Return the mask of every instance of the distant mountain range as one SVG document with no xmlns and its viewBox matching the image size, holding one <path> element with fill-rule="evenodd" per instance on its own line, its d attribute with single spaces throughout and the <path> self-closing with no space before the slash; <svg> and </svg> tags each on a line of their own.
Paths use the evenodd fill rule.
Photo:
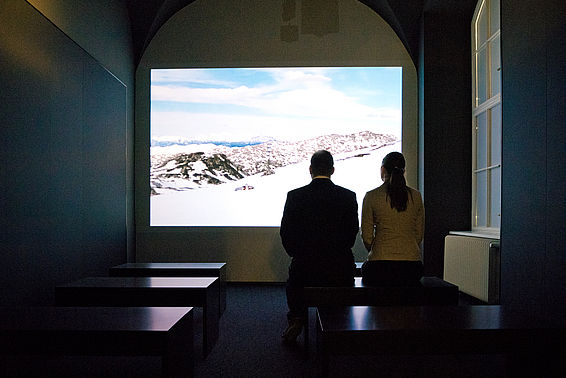
<svg viewBox="0 0 566 378">
<path fill-rule="evenodd" d="M 275 141 L 275 139 L 271 137 L 263 136 L 254 137 L 249 140 L 233 141 L 205 140 L 195 140 L 182 137 L 174 136 L 170 136 L 151 140 L 151 147 L 166 147 L 174 145 L 194 145 L 211 144 L 219 146 L 223 146 L 232 148 L 235 147 L 241 147 L 253 145 L 257 145 L 262 143 Z"/>
<path fill-rule="evenodd" d="M 158 154 L 151 154 L 151 172 L 150 176 L 152 194 L 158 194 L 167 190 L 188 190 L 213 185 L 217 185 L 241 179 L 245 177 L 258 174 L 268 175 L 276 173 L 274 169 L 309 160 L 315 150 L 325 149 L 335 154 L 354 153 L 361 150 L 376 149 L 396 142 L 398 138 L 389 134 L 379 134 L 367 131 L 345 135 L 331 134 L 296 142 L 278 141 L 271 138 L 266 138 L 262 141 L 248 142 L 242 146 L 230 142 L 226 144 L 209 142 L 183 141 L 167 144 L 164 140 L 153 146 L 163 147 Z M 167 153 L 167 146 L 206 144 L 216 144 L 213 149 L 205 152 L 180 152 L 176 147 L 175 152 Z"/>
</svg>

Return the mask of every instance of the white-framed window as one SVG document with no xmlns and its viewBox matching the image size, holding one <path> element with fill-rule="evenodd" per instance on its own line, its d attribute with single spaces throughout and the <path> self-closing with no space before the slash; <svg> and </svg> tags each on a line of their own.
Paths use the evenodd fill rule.
<svg viewBox="0 0 566 378">
<path fill-rule="evenodd" d="M 501 71 L 500 48 L 500 0 L 479 0 L 472 21 L 472 85 L 473 89 L 472 100 L 472 136 L 473 140 L 472 177 L 473 186 L 472 217 L 472 231 L 478 231 L 499 232 L 501 220 Z"/>
</svg>

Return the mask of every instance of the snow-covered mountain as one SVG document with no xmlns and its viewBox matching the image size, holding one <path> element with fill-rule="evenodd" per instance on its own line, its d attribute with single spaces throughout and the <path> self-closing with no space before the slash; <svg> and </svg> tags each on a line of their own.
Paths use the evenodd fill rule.
<svg viewBox="0 0 566 378">
<path fill-rule="evenodd" d="M 186 143 L 169 145 L 163 144 L 157 144 L 152 147 L 151 162 L 151 184 L 152 194 L 158 194 L 170 190 L 180 191 L 221 184 L 241 179 L 245 177 L 259 174 L 266 175 L 274 174 L 276 169 L 301 162 L 308 161 L 315 150 L 325 149 L 336 155 L 350 154 L 354 157 L 357 151 L 377 149 L 396 142 L 398 138 L 389 134 L 379 134 L 367 131 L 346 135 L 331 134 L 296 142 L 280 141 L 265 138 L 262 143 L 248 145 L 241 147 L 232 147 L 221 145 Z"/>
<path fill-rule="evenodd" d="M 179 136 L 161 136 L 163 137 L 151 138 L 151 147 L 166 147 L 175 145 L 180 146 L 200 145 L 207 144 L 221 145 L 228 147 L 241 147 L 251 145 L 255 145 L 267 142 L 270 142 L 276 140 L 274 138 L 267 136 L 259 136 L 253 137 L 248 140 L 225 141 L 209 140 L 195 140 Z"/>
</svg>

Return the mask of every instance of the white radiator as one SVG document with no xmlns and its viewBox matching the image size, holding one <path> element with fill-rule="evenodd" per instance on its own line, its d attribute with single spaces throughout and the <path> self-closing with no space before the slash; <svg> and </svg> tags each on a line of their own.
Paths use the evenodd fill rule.
<svg viewBox="0 0 566 378">
<path fill-rule="evenodd" d="M 456 235 L 449 235 L 445 237 L 444 256 L 444 280 L 458 286 L 460 291 L 489 304 L 494 304 L 499 303 L 500 279 L 500 256 L 499 241 L 493 239 Z"/>
</svg>

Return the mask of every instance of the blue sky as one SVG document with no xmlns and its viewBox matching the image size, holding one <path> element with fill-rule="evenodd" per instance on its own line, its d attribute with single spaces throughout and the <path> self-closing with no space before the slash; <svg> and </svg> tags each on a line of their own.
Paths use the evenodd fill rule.
<svg viewBox="0 0 566 378">
<path fill-rule="evenodd" d="M 198 140 L 240 141 L 262 136 L 269 136 L 281 140 L 297 140 L 334 133 L 345 134 L 366 130 L 401 135 L 401 91 L 402 71 L 401 67 L 350 67 L 312 68 L 226 68 L 204 69 L 152 69 L 151 74 L 151 139 L 160 139 L 170 137 L 181 137 Z"/>
</svg>

